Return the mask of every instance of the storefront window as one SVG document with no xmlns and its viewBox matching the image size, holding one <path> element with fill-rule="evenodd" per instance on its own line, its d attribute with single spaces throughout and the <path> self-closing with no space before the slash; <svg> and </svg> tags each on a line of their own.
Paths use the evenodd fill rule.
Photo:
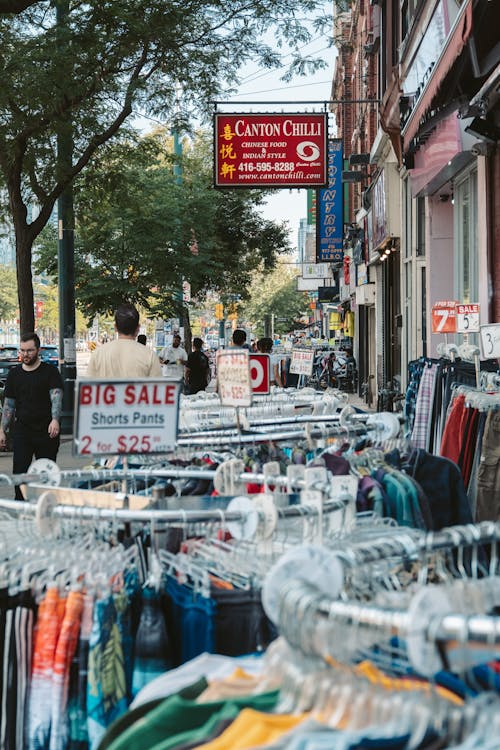
<svg viewBox="0 0 500 750">
<path fill-rule="evenodd" d="M 419 197 L 416 202 L 417 202 L 416 210 L 417 214 L 417 239 L 416 254 L 421 257 L 426 255 L 426 228 L 425 205 L 425 198 Z"/>
<path fill-rule="evenodd" d="M 457 271 L 456 282 L 456 291 L 457 299 L 464 304 L 478 302 L 477 239 L 477 174 L 475 170 L 468 173 L 461 179 L 456 181 L 454 187 L 455 243 L 456 267 Z"/>
</svg>

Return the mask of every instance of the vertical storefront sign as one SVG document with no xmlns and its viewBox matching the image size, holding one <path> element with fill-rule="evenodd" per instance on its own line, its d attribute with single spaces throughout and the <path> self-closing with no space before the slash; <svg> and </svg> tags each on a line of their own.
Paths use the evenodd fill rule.
<svg viewBox="0 0 500 750">
<path fill-rule="evenodd" d="M 342 182 L 341 177 L 343 160 L 342 139 L 331 139 L 328 145 L 328 188 L 318 190 L 317 207 L 317 220 L 316 259 L 317 263 L 337 261 L 342 261 L 343 257 L 343 203 Z"/>
<path fill-rule="evenodd" d="M 216 113 L 214 117 L 215 148 L 214 171 L 215 187 L 322 187 L 327 185 L 327 140 L 328 114 L 257 114 L 253 113 L 231 114 Z"/>
</svg>

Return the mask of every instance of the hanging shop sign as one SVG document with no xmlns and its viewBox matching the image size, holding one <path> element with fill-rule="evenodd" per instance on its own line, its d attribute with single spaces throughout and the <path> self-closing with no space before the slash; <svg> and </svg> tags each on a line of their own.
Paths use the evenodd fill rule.
<svg viewBox="0 0 500 750">
<path fill-rule="evenodd" d="M 437 301 L 432 308 L 432 333 L 446 334 L 449 333 L 456 333 L 457 329 L 457 316 L 456 314 L 457 302 L 452 300 L 448 300 L 444 301 Z"/>
<path fill-rule="evenodd" d="M 457 304 L 456 308 L 457 320 L 457 332 L 465 334 L 474 333 L 478 333 L 480 329 L 480 305 L 477 303 L 472 303 L 470 304 Z"/>
<path fill-rule="evenodd" d="M 248 350 L 242 349 L 217 350 L 216 360 L 217 378 L 217 386 L 222 406 L 245 407 L 250 406 L 252 402 L 252 388 Z"/>
<path fill-rule="evenodd" d="M 342 139 L 331 139 L 328 144 L 328 186 L 324 189 L 318 191 L 317 208 L 316 239 L 316 263 L 342 261 L 343 257 L 343 190 L 341 176 L 343 161 Z"/>
<path fill-rule="evenodd" d="M 77 402 L 75 430 L 75 452 L 79 455 L 109 455 L 138 453 L 143 454 L 164 453 L 173 448 L 176 444 L 180 390 L 180 382 L 148 379 L 147 382 L 122 380 L 111 381 L 93 380 L 77 381 Z"/>
<path fill-rule="evenodd" d="M 302 263 L 302 277 L 305 278 L 323 279 L 327 278 L 331 278 L 332 274 L 330 265 L 326 263 Z"/>
<path fill-rule="evenodd" d="M 293 374 L 308 376 L 312 376 L 314 357 L 314 349 L 310 348 L 310 349 L 292 348 L 292 355 L 290 367 L 290 373 Z"/>
<path fill-rule="evenodd" d="M 326 113 L 280 114 L 267 113 L 229 114 L 216 113 L 214 117 L 215 155 L 214 162 L 216 187 L 321 187 L 327 185 L 327 145 L 328 117 Z"/>
<path fill-rule="evenodd" d="M 500 358 L 500 323 L 492 324 L 480 326 L 481 344 L 484 357 L 489 359 Z"/>
<path fill-rule="evenodd" d="M 270 393 L 270 355 L 261 353 L 252 353 L 250 356 L 250 372 L 252 391 L 254 393 L 264 395 Z"/>
<path fill-rule="evenodd" d="M 318 288 L 318 302 L 324 303 L 328 303 L 340 301 L 339 285 L 335 283 L 331 286 L 323 286 Z"/>
</svg>

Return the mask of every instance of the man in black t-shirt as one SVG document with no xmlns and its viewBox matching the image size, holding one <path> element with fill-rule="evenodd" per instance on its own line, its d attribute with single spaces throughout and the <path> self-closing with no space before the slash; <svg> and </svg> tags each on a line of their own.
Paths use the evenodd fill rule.
<svg viewBox="0 0 500 750">
<path fill-rule="evenodd" d="M 203 341 L 199 338 L 194 338 L 192 343 L 194 351 L 188 357 L 186 371 L 186 379 L 189 394 L 194 394 L 205 389 L 210 381 L 210 366 L 208 358 L 202 351 Z"/>
<path fill-rule="evenodd" d="M 27 471 L 33 458 L 47 458 L 55 461 L 60 441 L 60 418 L 62 405 L 63 383 L 59 371 L 54 365 L 41 361 L 39 356 L 40 340 L 36 332 L 22 335 L 20 349 L 22 363 L 9 371 L 5 387 L 5 396 L 0 429 L 0 449 L 6 445 L 6 434 L 13 425 L 13 474 L 20 474 Z M 16 499 L 24 499 L 19 486 L 15 486 Z"/>
</svg>

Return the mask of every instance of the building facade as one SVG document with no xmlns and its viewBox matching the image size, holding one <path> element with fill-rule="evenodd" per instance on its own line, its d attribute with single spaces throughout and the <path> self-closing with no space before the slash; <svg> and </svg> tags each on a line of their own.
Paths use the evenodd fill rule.
<svg viewBox="0 0 500 750">
<path fill-rule="evenodd" d="M 355 163 L 365 160 L 361 180 L 345 184 L 348 191 L 346 227 L 356 226 L 363 238 L 363 252 L 353 256 L 357 280 L 351 302 L 356 309 L 360 387 L 373 403 L 375 394 L 395 382 L 404 390 L 408 362 L 422 356 L 435 356 L 446 335 L 437 333 L 431 310 L 438 301 L 449 300 L 480 305 L 480 323 L 500 322 L 500 214 L 498 210 L 500 179 L 500 46 L 498 42 L 498 3 L 481 0 L 358 0 L 336 18 L 336 34 L 340 41 L 340 54 L 334 77 L 332 99 L 346 101 L 336 105 L 337 122 L 351 170 L 359 170 Z M 470 334 L 469 343 L 478 343 L 478 334 Z M 376 107 L 366 102 L 374 98 Z"/>
</svg>

